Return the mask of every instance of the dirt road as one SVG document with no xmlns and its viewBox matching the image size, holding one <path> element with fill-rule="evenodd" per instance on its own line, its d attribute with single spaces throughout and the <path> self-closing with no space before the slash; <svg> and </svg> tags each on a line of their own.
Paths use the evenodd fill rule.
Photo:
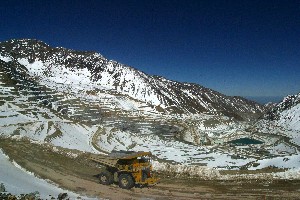
<svg viewBox="0 0 300 200">
<path fill-rule="evenodd" d="M 177 178 L 171 177 L 165 174 L 160 174 L 161 182 L 153 187 L 148 187 L 140 188 L 136 187 L 130 190 L 121 189 L 116 185 L 105 186 L 98 183 L 97 177 L 92 176 L 100 172 L 96 164 L 88 160 L 87 155 L 79 152 L 77 157 L 69 157 L 70 153 L 77 153 L 62 149 L 53 151 L 53 147 L 45 145 L 34 144 L 26 140 L 0 139 L 0 147 L 10 158 L 14 160 L 20 165 L 26 169 L 34 173 L 42 178 L 51 180 L 61 187 L 75 192 L 81 194 L 93 197 L 116 200 L 123 199 L 162 199 L 300 199 L 300 181 L 280 180 L 275 181 L 265 180 L 254 180 L 250 181 L 246 180 L 227 181 L 209 180 L 201 180 L 194 178 Z"/>
</svg>

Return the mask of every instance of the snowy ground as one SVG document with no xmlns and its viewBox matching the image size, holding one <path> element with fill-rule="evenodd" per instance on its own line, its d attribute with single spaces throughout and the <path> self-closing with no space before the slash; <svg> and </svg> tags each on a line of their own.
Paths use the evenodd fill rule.
<svg viewBox="0 0 300 200">
<path fill-rule="evenodd" d="M 205 165 L 209 168 L 228 169 L 239 169 L 239 167 L 246 165 L 252 170 L 260 169 L 268 167 L 272 167 L 296 169 L 300 167 L 300 156 L 297 149 L 289 147 L 283 143 L 279 143 L 278 145 L 269 145 L 268 148 L 262 145 L 241 146 L 229 147 L 220 146 L 216 145 L 212 146 L 202 146 L 202 147 L 186 143 L 170 138 L 159 136 L 152 133 L 151 129 L 145 128 L 138 133 L 133 133 L 129 131 L 122 131 L 111 128 L 106 128 L 103 132 L 103 134 L 99 136 L 98 145 L 108 152 L 115 150 L 150 151 L 160 159 L 182 164 L 183 165 Z M 252 153 L 258 151 L 264 148 L 273 156 L 256 154 Z M 255 167 L 249 163 L 256 163 Z"/>
<path fill-rule="evenodd" d="M 73 199 L 80 198 L 90 200 L 98 198 L 93 198 L 81 196 L 73 192 L 65 190 L 60 188 L 54 184 L 42 179 L 38 178 L 31 173 L 21 168 L 18 164 L 14 162 L 10 162 L 7 156 L 0 150 L 0 183 L 3 183 L 5 185 L 6 191 L 15 195 L 26 194 L 32 193 L 38 191 L 42 199 L 46 199 L 51 196 L 56 198 L 60 193 L 67 193 L 70 198 Z"/>
<path fill-rule="evenodd" d="M 283 168 L 296 168 L 300 166 L 299 158 L 297 149 L 284 142 L 272 145 L 280 139 L 267 136 L 261 136 L 260 138 L 267 142 L 274 139 L 268 146 L 259 145 L 230 147 L 225 145 L 219 145 L 201 146 L 188 143 L 178 140 L 164 129 L 159 128 L 146 120 L 142 123 L 133 123 L 133 128 L 125 121 L 119 119 L 104 121 L 101 126 L 90 125 L 90 126 L 63 119 L 51 112 L 50 109 L 33 106 L 29 109 L 34 109 L 35 114 L 30 113 L 28 108 L 26 115 L 22 112 L 24 109 L 11 103 L 5 103 L 0 108 L 0 135 L 10 136 L 15 135 L 23 137 L 27 137 L 40 142 L 49 142 L 56 146 L 95 153 L 97 151 L 91 143 L 96 132 L 103 129 L 96 139 L 97 146 L 104 151 L 108 152 L 116 150 L 150 151 L 160 159 L 176 163 L 180 163 L 186 165 L 205 165 L 210 168 L 229 169 L 236 169 L 246 165 L 252 169 L 260 169 L 269 166 Z M 215 132 L 218 138 L 236 138 L 244 136 L 247 133 L 237 130 L 242 128 L 234 125 L 231 129 L 222 127 L 209 128 L 201 127 L 198 126 L 200 130 L 193 129 L 194 133 L 198 131 Z M 256 152 L 262 149 L 266 149 L 273 156 L 265 155 L 260 155 Z M 255 167 L 247 164 L 256 163 Z M 219 129 L 224 132 L 221 136 Z M 130 130 L 121 130 L 125 128 Z M 43 115 L 47 112 L 47 116 Z M 234 131 L 238 132 L 234 135 Z M 119 127 L 124 124 L 124 127 Z"/>
</svg>

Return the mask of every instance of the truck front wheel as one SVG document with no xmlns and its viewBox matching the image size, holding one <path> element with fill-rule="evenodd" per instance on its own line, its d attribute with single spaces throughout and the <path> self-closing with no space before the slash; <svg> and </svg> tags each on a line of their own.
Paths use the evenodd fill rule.
<svg viewBox="0 0 300 200">
<path fill-rule="evenodd" d="M 99 176 L 100 183 L 104 185 L 109 185 L 113 183 L 113 175 L 108 171 L 104 171 L 100 173 Z"/>
<path fill-rule="evenodd" d="M 134 185 L 135 184 L 133 179 L 131 175 L 127 174 L 121 174 L 119 177 L 119 187 L 125 189 L 131 189 Z"/>
</svg>

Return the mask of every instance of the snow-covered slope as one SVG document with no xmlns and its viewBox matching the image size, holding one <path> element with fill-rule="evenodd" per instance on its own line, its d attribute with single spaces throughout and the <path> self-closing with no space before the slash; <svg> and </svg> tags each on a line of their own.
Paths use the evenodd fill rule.
<svg viewBox="0 0 300 200">
<path fill-rule="evenodd" d="M 300 93 L 296 95 L 290 95 L 284 98 L 282 102 L 281 102 L 277 105 L 269 112 L 265 115 L 265 118 L 271 120 L 276 120 L 280 126 L 284 126 L 288 129 L 300 130 Z"/>
<path fill-rule="evenodd" d="M 12 40 L 0 43 L 0 136 L 8 137 L 17 135 L 41 142 L 47 142 L 57 146 L 89 152 L 120 150 L 151 151 L 158 159 L 189 165 L 199 164 L 209 167 L 232 169 L 245 168 L 266 166 L 272 157 L 272 163 L 281 159 L 294 160 L 298 158 L 298 139 L 291 140 L 287 139 L 288 135 L 265 132 L 267 125 L 256 131 L 247 120 L 240 119 L 255 119 L 263 113 L 264 107 L 240 97 L 229 97 L 195 84 L 174 82 L 161 77 L 151 76 L 132 68 L 113 61 L 109 61 L 99 54 L 92 52 L 79 52 L 62 48 L 53 48 L 39 41 L 33 40 Z M 260 144 L 247 144 L 243 146 L 235 145 L 229 142 L 244 138 L 251 140 L 258 140 Z M 298 162 L 293 162 L 292 168 L 299 166 Z M 298 112 L 298 108 L 293 107 L 294 111 Z"/>
<path fill-rule="evenodd" d="M 96 198 L 82 197 L 79 195 L 69 191 L 61 189 L 57 186 L 37 177 L 33 173 L 28 172 L 15 162 L 10 163 L 9 158 L 0 150 L 0 176 L 1 178 L 0 183 L 4 184 L 6 191 L 13 194 L 17 195 L 29 193 L 35 193 L 37 198 L 46 199 L 51 198 L 55 198 L 61 193 L 67 193 L 69 198 L 73 199 L 77 199 L 96 200 Z M 38 191 L 38 193 L 34 192 Z"/>
<path fill-rule="evenodd" d="M 265 132 L 269 132 L 273 134 L 283 135 L 288 137 L 290 142 L 300 147 L 300 93 L 296 95 L 290 95 L 284 98 L 282 102 L 273 107 L 273 109 L 266 114 L 265 113 L 264 119 L 260 120 L 257 124 L 258 128 Z"/>
<path fill-rule="evenodd" d="M 232 97 L 223 95 L 217 92 L 199 85 L 187 83 L 181 83 L 168 80 L 162 77 L 148 75 L 131 67 L 119 63 L 114 61 L 108 60 L 98 53 L 92 52 L 82 52 L 60 48 L 53 48 L 42 42 L 35 40 L 23 39 L 25 40 L 12 40 L 0 43 L 0 59 L 6 63 L 10 63 L 14 68 L 16 63 L 26 68 L 26 76 L 30 76 L 40 83 L 48 87 L 64 92 L 82 93 L 83 94 L 92 93 L 97 97 L 97 91 L 102 90 L 109 92 L 116 92 L 121 95 L 125 95 L 154 107 L 158 110 L 179 113 L 191 113 L 218 112 L 238 119 L 249 118 L 249 113 L 258 116 L 264 111 L 264 107 L 254 102 L 238 97 Z"/>
</svg>

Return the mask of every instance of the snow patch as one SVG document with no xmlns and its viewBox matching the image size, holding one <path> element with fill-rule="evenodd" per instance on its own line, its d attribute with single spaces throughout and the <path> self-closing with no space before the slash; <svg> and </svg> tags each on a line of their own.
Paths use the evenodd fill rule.
<svg viewBox="0 0 300 200">
<path fill-rule="evenodd" d="M 60 188 L 54 184 L 42 179 L 38 178 L 32 173 L 24 169 L 19 165 L 15 162 L 11 163 L 9 160 L 8 156 L 3 153 L 0 148 L 0 173 L 1 181 L 5 186 L 6 190 L 11 193 L 17 195 L 29 193 L 33 192 L 38 191 L 42 199 L 47 199 L 51 196 L 56 197 L 61 193 L 67 193 L 71 199 L 76 199 L 81 196 L 70 191 L 64 190 Z M 91 200 L 96 200 L 96 198 L 91 198 L 82 196 L 80 197 L 84 199 Z"/>
<path fill-rule="evenodd" d="M 8 62 L 12 61 L 12 58 L 7 56 L 0 55 L 0 60 L 5 61 L 3 62 Z"/>
</svg>

